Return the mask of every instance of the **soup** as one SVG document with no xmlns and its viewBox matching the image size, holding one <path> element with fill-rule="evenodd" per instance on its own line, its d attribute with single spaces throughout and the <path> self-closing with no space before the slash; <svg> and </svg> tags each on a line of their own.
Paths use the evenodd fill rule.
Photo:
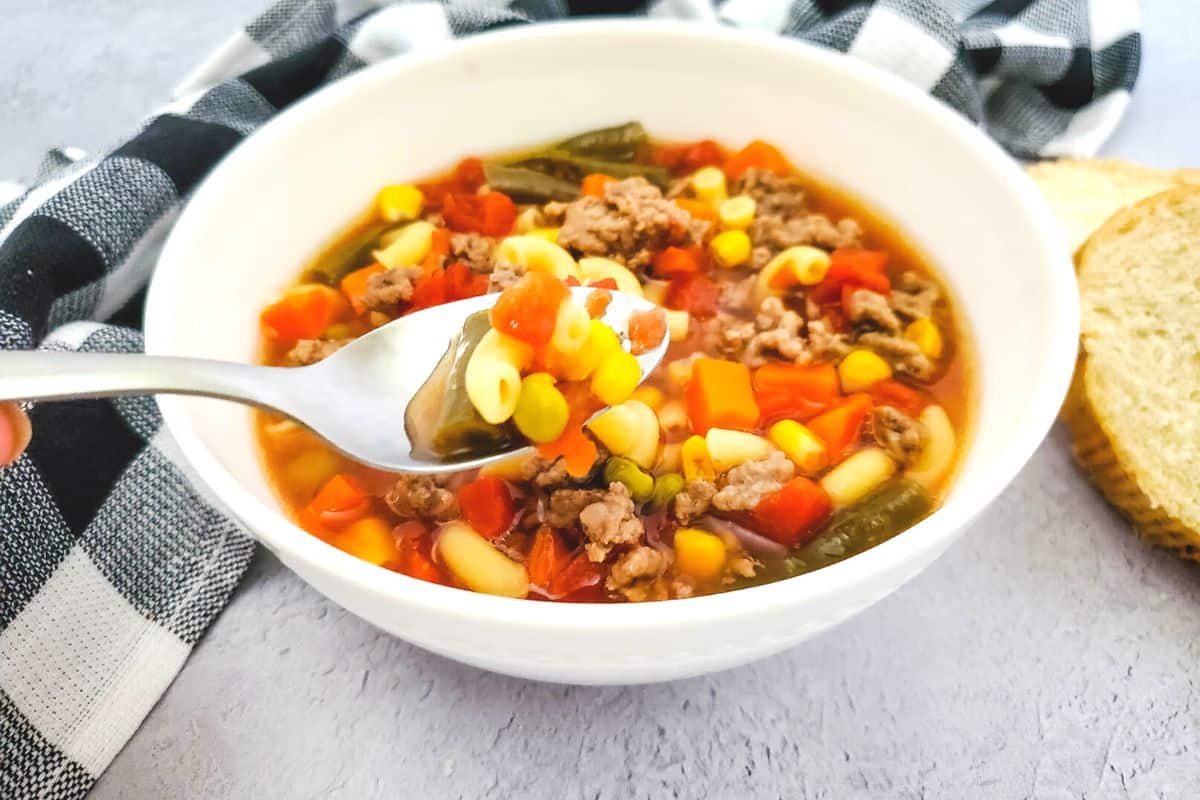
<svg viewBox="0 0 1200 800">
<path fill-rule="evenodd" d="M 492 594 L 551 601 L 618 602 L 677 599 L 747 587 L 819 569 L 892 538 L 930 513 L 945 494 L 964 441 L 970 410 L 970 373 L 961 321 L 935 273 L 893 228 L 858 202 L 799 173 L 776 148 L 760 140 L 731 151 L 712 141 L 661 143 L 633 122 L 515 154 L 462 160 L 453 170 L 422 182 L 384 186 L 371 210 L 306 269 L 299 282 L 262 313 L 263 353 L 267 364 L 298 366 L 317 362 L 358 336 L 403 314 L 487 292 L 502 292 L 491 312 L 475 319 L 460 338 L 463 369 L 487 337 L 486 381 L 441 376 L 447 399 L 469 435 L 447 439 L 446 454 L 474 453 L 530 441 L 534 450 L 476 470 L 435 477 L 385 474 L 345 459 L 300 425 L 262 411 L 256 423 L 266 468 L 284 505 L 304 530 L 359 558 L 415 578 Z M 615 290 L 636 295 L 658 305 L 619 335 L 597 320 Z M 660 367 L 643 377 L 630 353 L 666 338 L 670 344 Z M 566 289 L 576 285 L 592 288 L 581 301 Z"/>
</svg>

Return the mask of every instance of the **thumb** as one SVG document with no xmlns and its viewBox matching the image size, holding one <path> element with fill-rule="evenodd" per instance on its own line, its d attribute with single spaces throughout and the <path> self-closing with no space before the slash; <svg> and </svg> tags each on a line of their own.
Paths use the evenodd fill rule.
<svg viewBox="0 0 1200 800">
<path fill-rule="evenodd" d="M 0 466 L 8 465 L 19 458 L 29 444 L 31 437 L 31 425 L 28 416 L 15 402 L 0 403 Z"/>
</svg>

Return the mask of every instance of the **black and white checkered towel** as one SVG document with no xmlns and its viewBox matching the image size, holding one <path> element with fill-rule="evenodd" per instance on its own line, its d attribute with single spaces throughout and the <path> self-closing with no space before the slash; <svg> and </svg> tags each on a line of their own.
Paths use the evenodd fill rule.
<svg viewBox="0 0 1200 800">
<path fill-rule="evenodd" d="M 668 0 L 608 4 L 583 0 L 474 0 L 388 4 L 382 0 L 282 0 L 233 37 L 187 79 L 172 101 L 123 146 L 97 160 L 66 150 L 51 154 L 33 187 L 1 197 L 0 248 L 0 347 L 122 351 L 139 350 L 140 300 L 159 247 L 183 200 L 218 160 L 281 109 L 365 65 L 438 41 L 513 24 L 602 11 L 677 18 L 773 31 L 847 52 L 907 78 L 970 117 L 1017 156 L 1090 155 L 1112 131 L 1127 104 L 1140 62 L 1135 0 Z M 252 540 L 193 486 L 151 399 L 39 404 L 31 413 L 35 435 L 26 456 L 0 472 L 0 798 L 81 797 L 134 732 L 235 587 L 253 552 Z"/>
</svg>

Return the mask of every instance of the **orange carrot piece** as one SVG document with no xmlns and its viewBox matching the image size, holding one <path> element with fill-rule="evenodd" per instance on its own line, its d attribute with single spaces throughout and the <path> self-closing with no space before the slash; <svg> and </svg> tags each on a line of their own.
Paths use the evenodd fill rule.
<svg viewBox="0 0 1200 800">
<path fill-rule="evenodd" d="M 775 147 L 761 140 L 754 140 L 748 144 L 741 150 L 731 155 L 724 164 L 724 170 L 729 178 L 734 179 L 739 178 L 748 168 L 759 168 L 778 174 L 786 174 L 792 171 L 792 166 L 785 156 Z"/>
<path fill-rule="evenodd" d="M 345 276 L 340 283 L 340 288 L 356 314 L 362 314 L 367 310 L 363 302 L 368 286 L 369 281 L 372 276 L 386 272 L 386 268 L 382 264 L 376 263 L 372 264 L 352 272 Z"/>
<path fill-rule="evenodd" d="M 584 177 L 581 184 L 581 195 L 604 199 L 607 185 L 617 182 L 615 177 L 600 173 L 592 173 Z"/>
<path fill-rule="evenodd" d="M 849 396 L 835 407 L 810 420 L 806 424 L 810 431 L 820 438 L 825 444 L 831 462 L 836 463 L 852 444 L 857 441 L 862 423 L 873 406 L 872 398 L 866 393 L 856 393 Z"/>
<path fill-rule="evenodd" d="M 693 218 L 703 220 L 715 224 L 718 220 L 718 216 L 715 210 L 708 204 L 702 201 L 685 197 L 678 197 L 674 199 L 678 206 L 689 213 Z"/>
<path fill-rule="evenodd" d="M 292 291 L 262 312 L 261 321 L 271 336 L 282 343 L 291 344 L 300 339 L 314 339 L 320 337 L 323 332 L 337 317 L 344 306 L 344 299 L 338 291 L 326 286 L 309 286 Z"/>
<path fill-rule="evenodd" d="M 694 363 L 692 376 L 685 391 L 689 419 L 695 432 L 702 435 L 710 428 L 715 427 L 743 430 L 752 430 L 758 423 L 760 412 L 755 400 L 749 368 L 738 362 L 709 358 L 700 358 Z"/>
</svg>

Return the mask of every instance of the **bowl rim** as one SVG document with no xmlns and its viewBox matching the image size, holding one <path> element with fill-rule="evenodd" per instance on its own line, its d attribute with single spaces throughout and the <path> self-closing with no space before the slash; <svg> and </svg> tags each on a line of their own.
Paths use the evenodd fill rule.
<svg viewBox="0 0 1200 800">
<path fill-rule="evenodd" d="M 180 397 L 158 397 L 165 424 L 194 473 L 262 543 L 287 562 L 296 561 L 357 587 L 363 593 L 422 612 L 505 626 L 531 626 L 564 631 L 645 631 L 656 628 L 714 624 L 715 620 L 758 615 L 828 597 L 914 562 L 949 545 L 1012 481 L 1047 435 L 1069 386 L 1077 351 L 1079 308 L 1074 271 L 1064 239 L 1042 195 L 1013 158 L 969 120 L 915 86 L 878 67 L 831 50 L 778 35 L 689 22 L 607 19 L 551 22 L 492 31 L 441 43 L 371 65 L 289 106 L 240 143 L 209 173 L 188 203 L 165 244 L 149 285 L 144 322 L 146 352 L 167 355 L 162 345 L 170 329 L 170 312 L 163 299 L 171 295 L 188 260 L 182 244 L 220 195 L 223 178 L 279 137 L 360 87 L 391 80 L 414 67 L 460 57 L 463 52 L 517 42 L 533 46 L 545 39 L 608 36 L 687 39 L 767 48 L 853 81 L 871 83 L 883 89 L 898 103 L 959 139 L 990 175 L 1026 209 L 1029 235 L 1049 268 L 1055 314 L 1051 321 L 1055 333 L 1029 396 L 1031 412 L 1019 432 L 992 463 L 989 475 L 967 494 L 960 494 L 904 533 L 849 559 L 816 571 L 769 584 L 683 600 L 632 604 L 551 603 L 492 596 L 421 581 L 360 560 L 305 532 L 283 514 L 245 490 L 201 440 Z"/>
</svg>

